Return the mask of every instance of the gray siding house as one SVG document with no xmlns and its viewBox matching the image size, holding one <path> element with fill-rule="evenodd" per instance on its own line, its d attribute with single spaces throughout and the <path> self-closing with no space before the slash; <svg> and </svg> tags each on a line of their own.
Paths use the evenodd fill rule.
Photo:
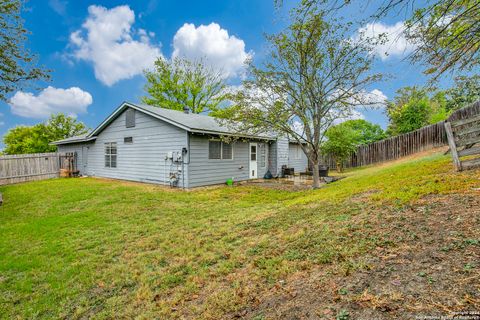
<svg viewBox="0 0 480 320">
<path fill-rule="evenodd" d="M 299 145 L 288 141 L 288 139 L 271 135 L 240 135 L 223 126 L 214 118 L 204 115 L 194 114 L 125 102 L 88 135 L 74 137 L 54 142 L 60 152 L 75 152 L 77 156 L 77 166 L 82 175 L 102 177 L 168 185 L 187 188 L 226 183 L 227 178 L 239 181 L 262 178 L 269 169 L 274 177 L 280 174 L 282 166 L 294 167 L 296 172 L 307 170 L 307 160 Z M 228 143 L 220 138 L 234 136 L 234 142 Z"/>
</svg>

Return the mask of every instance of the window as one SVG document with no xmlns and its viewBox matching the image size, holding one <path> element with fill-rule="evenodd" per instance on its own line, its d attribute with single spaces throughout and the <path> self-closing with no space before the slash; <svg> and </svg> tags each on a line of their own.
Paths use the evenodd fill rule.
<svg viewBox="0 0 480 320">
<path fill-rule="evenodd" d="M 250 147 L 251 151 L 250 149 L 250 155 L 251 161 L 256 161 L 257 159 L 257 146 L 255 145 L 251 145 Z"/>
<path fill-rule="evenodd" d="M 114 168 L 118 167 L 117 166 L 117 143 L 113 142 L 109 142 L 111 143 L 105 143 L 105 167 Z"/>
<path fill-rule="evenodd" d="M 124 137 L 124 143 L 129 144 L 133 143 L 133 137 Z"/>
<path fill-rule="evenodd" d="M 209 159 L 217 159 L 232 160 L 233 158 L 233 145 L 217 140 L 210 140 L 209 143 Z"/>
<path fill-rule="evenodd" d="M 211 140 L 209 142 L 209 159 L 221 159 L 221 146 L 222 142 L 221 141 Z"/>
<path fill-rule="evenodd" d="M 126 115 L 126 128 L 130 128 L 135 127 L 135 109 L 130 109 L 132 108 L 128 109 L 127 108 Z"/>
<path fill-rule="evenodd" d="M 222 159 L 231 160 L 233 155 L 232 144 L 227 144 L 229 143 L 222 142 Z"/>
</svg>

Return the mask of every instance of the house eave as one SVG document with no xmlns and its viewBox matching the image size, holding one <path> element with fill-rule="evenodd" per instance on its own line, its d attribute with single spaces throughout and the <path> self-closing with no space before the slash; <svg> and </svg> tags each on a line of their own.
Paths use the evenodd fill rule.
<svg viewBox="0 0 480 320">
<path fill-rule="evenodd" d="M 48 144 L 50 145 L 62 145 L 71 144 L 82 143 L 96 140 L 96 137 L 89 137 L 91 138 L 79 139 L 65 141 L 61 141 L 63 140 L 55 141 Z"/>
<path fill-rule="evenodd" d="M 250 139 L 267 140 L 272 141 L 277 139 L 273 137 L 250 135 L 240 134 L 228 132 L 218 131 L 207 130 L 195 129 L 189 129 L 191 130 L 186 130 L 192 133 L 199 134 L 212 135 L 227 136 L 232 137 L 236 137 Z"/>
</svg>

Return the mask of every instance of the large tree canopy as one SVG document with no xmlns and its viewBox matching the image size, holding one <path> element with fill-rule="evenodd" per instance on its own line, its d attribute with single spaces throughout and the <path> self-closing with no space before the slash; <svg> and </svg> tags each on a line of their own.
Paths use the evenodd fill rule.
<svg viewBox="0 0 480 320">
<path fill-rule="evenodd" d="M 424 126 L 446 120 L 454 111 L 467 106 L 480 99 L 480 76 L 469 76 L 467 77 L 457 77 L 452 87 L 445 90 L 440 90 L 433 88 L 404 87 L 398 90 L 393 100 L 387 102 L 386 113 L 389 119 L 388 134 L 395 135 L 411 132 Z"/>
<path fill-rule="evenodd" d="M 23 22 L 20 15 L 22 4 L 22 0 L 2 0 L 0 3 L 0 101 L 7 101 L 7 95 L 10 93 L 20 89 L 26 84 L 31 81 L 48 78 L 47 71 L 41 68 L 35 67 L 35 56 L 30 53 L 24 46 L 28 32 L 23 26 Z"/>
<path fill-rule="evenodd" d="M 406 32 L 409 40 L 415 44 L 416 48 L 411 57 L 413 61 L 425 62 L 428 66 L 424 73 L 432 74 L 434 79 L 446 72 L 453 71 L 471 71 L 479 66 L 480 62 L 480 2 L 476 0 L 428 0 L 424 1 L 412 0 L 387 0 L 379 11 L 377 17 L 392 11 L 410 14 L 407 24 Z"/>
<path fill-rule="evenodd" d="M 385 0 L 378 2 L 370 1 L 332 0 L 301 0 L 305 6 L 312 5 L 317 5 L 330 12 L 335 12 L 352 4 L 372 9 L 375 13 L 369 17 L 359 18 L 366 22 L 379 21 L 388 14 L 392 15 L 397 14 L 400 19 L 407 17 L 405 33 L 409 41 L 415 45 L 415 51 L 409 56 L 413 62 L 421 62 L 426 64 L 425 73 L 431 75 L 433 81 L 447 72 L 452 72 L 456 71 L 465 72 L 476 70 L 480 63 L 480 1 L 476 0 Z M 283 0 L 274 0 L 277 6 L 283 6 Z"/>
<path fill-rule="evenodd" d="M 177 110 L 183 110 L 184 107 L 188 107 L 192 113 L 200 113 L 216 110 L 222 102 L 226 101 L 225 82 L 220 72 L 208 67 L 201 61 L 197 61 L 193 62 L 182 58 L 175 58 L 172 60 L 167 60 L 163 58 L 158 58 L 155 63 L 153 70 L 147 70 L 144 72 L 147 82 L 145 89 L 149 96 L 142 97 L 142 102 L 153 106 Z"/>
<path fill-rule="evenodd" d="M 60 114 L 56 115 L 52 115 L 50 119 L 44 123 L 40 123 L 33 126 L 20 126 L 10 129 L 4 136 L 3 141 L 5 145 L 4 154 L 11 154 L 40 153 L 47 152 L 52 152 L 56 151 L 56 146 L 49 145 L 50 142 L 67 138 L 87 133 L 87 129 L 85 125 L 74 118 Z"/>
<path fill-rule="evenodd" d="M 371 51 L 371 43 L 368 39 L 361 42 L 350 39 L 352 25 L 332 18 L 326 19 L 326 13 L 319 7 L 309 4 L 301 5 L 292 11 L 290 25 L 278 34 L 267 36 L 271 52 L 261 67 L 249 64 L 249 78 L 243 82 L 243 88 L 233 98 L 235 104 L 224 112 L 225 117 L 233 121 L 232 125 L 242 131 L 259 132 L 273 131 L 283 134 L 300 143 L 314 169 L 314 188 L 319 186 L 318 168 L 320 159 L 320 146 L 325 138 L 325 132 L 336 120 L 347 117 L 352 113 L 356 106 L 370 104 L 372 100 L 367 101 L 365 93 L 368 86 L 379 79 L 379 75 L 369 73 L 372 60 Z"/>
</svg>

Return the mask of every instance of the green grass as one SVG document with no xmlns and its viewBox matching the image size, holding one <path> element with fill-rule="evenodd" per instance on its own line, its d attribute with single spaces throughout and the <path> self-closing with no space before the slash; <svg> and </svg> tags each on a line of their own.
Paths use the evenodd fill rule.
<svg viewBox="0 0 480 320">
<path fill-rule="evenodd" d="M 479 184 L 478 173 L 454 173 L 448 156 L 436 155 L 346 172 L 347 178 L 321 189 L 294 193 L 270 190 L 255 186 L 221 187 L 182 192 L 154 186 L 96 179 L 59 179 L 0 187 L 5 203 L 0 209 L 0 318 L 71 318 L 90 317 L 101 318 L 174 318 L 178 317 L 215 318 L 239 309 L 258 293 L 294 273 L 318 265 L 335 263 L 346 272 L 352 267 L 350 259 L 378 246 L 393 245 L 394 239 L 376 236 L 367 218 L 352 220 L 357 215 L 377 214 L 374 208 L 385 207 L 402 208 L 429 194 L 463 192 Z"/>
</svg>

